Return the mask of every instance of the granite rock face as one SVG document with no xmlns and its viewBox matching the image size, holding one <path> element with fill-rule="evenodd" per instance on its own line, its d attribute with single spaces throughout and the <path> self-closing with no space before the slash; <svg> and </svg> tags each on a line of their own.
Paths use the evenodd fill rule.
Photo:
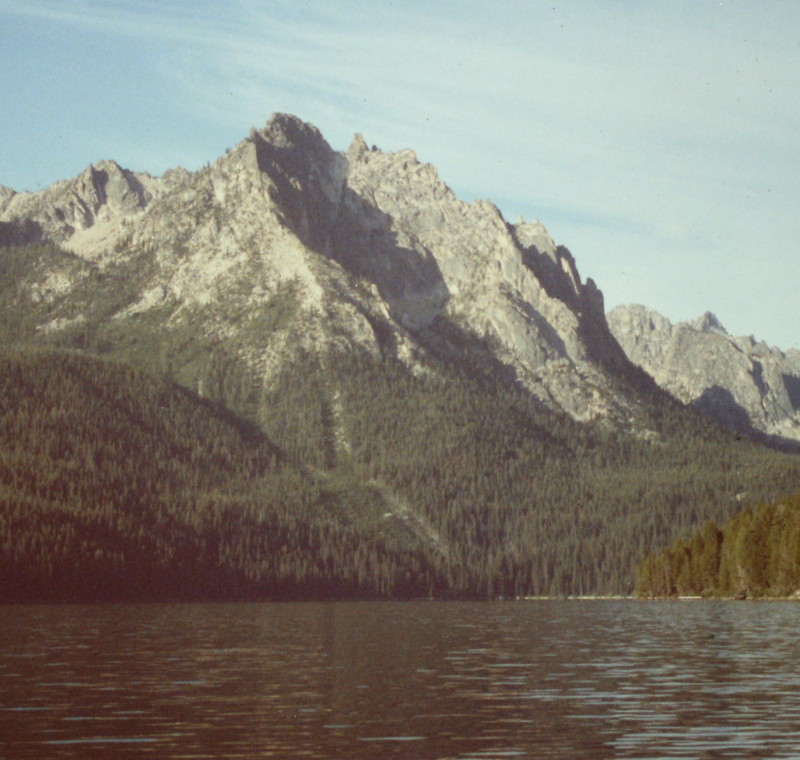
<svg viewBox="0 0 800 760">
<path fill-rule="evenodd" d="M 750 337 L 731 337 L 714 315 L 707 313 L 693 321 L 674 324 L 658 313 L 641 305 L 617 306 L 607 315 L 610 328 L 630 359 L 651 375 L 660 386 L 685 403 L 690 403 L 730 427 L 744 431 L 754 429 L 770 436 L 795 441 L 800 440 L 800 367 L 797 351 L 782 352 Z"/>
<path fill-rule="evenodd" d="M 104 160 L 87 168 L 76 178 L 59 182 L 42 191 L 16 193 L 8 188 L 0 188 L 0 218 L 10 226 L 28 227 L 30 238 L 44 238 L 59 243 L 69 240 L 77 233 L 102 223 L 115 222 L 138 213 L 175 181 L 175 175 L 169 173 L 162 178 L 154 178 L 147 174 L 127 171 L 113 161 Z"/>
<path fill-rule="evenodd" d="M 215 162 L 194 174 L 178 169 L 157 179 L 104 161 L 39 193 L 0 192 L 0 231 L 7 242 L 54 241 L 73 254 L 73 259 L 52 258 L 33 280 L 19 282 L 19 289 L 37 303 L 35 333 L 54 336 L 99 312 L 123 334 L 145 323 L 167 330 L 199 333 L 245 362 L 259 383 L 267 383 L 283 364 L 300 354 L 353 350 L 396 357 L 416 373 L 430 373 L 441 360 L 481 364 L 507 374 L 546 403 L 580 420 L 603 419 L 625 426 L 637 417 L 640 402 L 618 382 L 636 372 L 608 328 L 601 293 L 592 281 L 582 281 L 570 251 L 556 245 L 540 222 L 507 222 L 492 202 L 460 202 L 431 165 L 421 162 L 411 149 L 389 154 L 371 147 L 357 134 L 347 152 L 334 151 L 315 127 L 289 115 L 277 114 Z M 115 281 L 124 294 L 93 306 L 103 289 L 91 283 Z M 42 287 L 42 277 L 58 287 Z"/>
</svg>

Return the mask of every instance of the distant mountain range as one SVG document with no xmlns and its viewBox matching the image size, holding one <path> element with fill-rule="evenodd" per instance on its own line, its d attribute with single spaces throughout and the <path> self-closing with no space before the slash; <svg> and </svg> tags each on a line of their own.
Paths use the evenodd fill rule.
<svg viewBox="0 0 800 760">
<path fill-rule="evenodd" d="M 9 378 L 20 377 L 21 365 L 41 379 L 51 377 L 53 393 L 37 382 L 16 392 L 15 431 L 25 427 L 19 408 L 56 443 L 26 460 L 8 429 L 2 441 L 6 503 L 12 504 L 27 548 L 0 553 L 22 597 L 47 598 L 58 563 L 79 569 L 61 587 L 63 598 L 91 598 L 98 561 L 114 581 L 103 590 L 105 597 L 512 595 L 630 590 L 634 563 L 651 545 L 671 540 L 703 518 L 726 517 L 737 495 L 772 496 L 796 489 L 798 459 L 735 438 L 672 398 L 663 388 L 738 430 L 796 439 L 797 356 L 762 353 L 722 334 L 709 317 L 705 327 L 670 326 L 662 317 L 632 308 L 612 312 L 608 326 L 601 292 L 591 280 L 582 281 L 570 251 L 555 244 L 540 222 L 508 223 L 490 201 L 462 202 L 414 152 L 383 153 L 357 135 L 346 152 L 334 152 L 317 129 L 288 114 L 274 116 L 264 127 L 194 174 L 177 168 L 157 178 L 105 161 L 35 194 L 0 187 L 0 338 Z M 76 409 L 91 409 L 130 443 L 143 479 L 130 499 L 112 499 L 114 460 L 126 450 L 65 411 L 72 398 Z M 193 404 L 202 426 L 168 489 L 149 457 L 170 456 L 158 437 L 178 443 L 191 427 Z M 133 526 L 143 493 L 153 492 L 152 541 L 145 550 Z M 12 474 L 53 467 L 53 493 Z M 95 462 L 98 485 L 70 498 L 70 481 L 92 483 L 81 463 Z M 223 460 L 215 459 L 214 425 L 229 439 Z M 113 553 L 92 532 L 117 526 Z M 135 384 L 163 383 L 147 399 L 135 399 Z M 145 582 L 137 556 L 145 556 L 160 582 Z M 71 537 L 48 542 L 44 525 Z M 10 547 L 15 527 L 0 524 Z M 46 411 L 62 408 L 62 424 Z M 214 473 L 211 485 L 195 465 Z"/>
<path fill-rule="evenodd" d="M 751 337 L 731 337 L 715 316 L 708 312 L 692 322 L 673 324 L 656 312 L 641 305 L 617 306 L 608 316 L 610 328 L 630 359 L 654 378 L 658 384 L 684 403 L 690 404 L 727 426 L 744 433 L 761 432 L 776 442 L 800 441 L 800 352 L 792 350 L 785 353 Z"/>
</svg>

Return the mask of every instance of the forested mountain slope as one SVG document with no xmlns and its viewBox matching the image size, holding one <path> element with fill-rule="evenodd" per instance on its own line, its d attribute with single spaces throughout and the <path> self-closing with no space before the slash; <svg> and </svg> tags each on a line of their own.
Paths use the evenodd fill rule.
<svg viewBox="0 0 800 760">
<path fill-rule="evenodd" d="M 0 361 L 0 600 L 62 600 L 294 598 L 312 596 L 371 596 L 426 593 L 434 578 L 415 535 L 379 520 L 372 503 L 352 520 L 353 504 L 369 499 L 357 485 L 335 489 L 302 469 L 252 425 L 241 422 L 223 408 L 170 383 L 126 367 L 74 353 L 31 353 L 4 353 Z"/>
<path fill-rule="evenodd" d="M 797 480 L 797 460 L 686 422 L 682 410 L 673 404 L 655 406 L 651 426 L 662 431 L 660 440 L 647 442 L 553 412 L 515 387 L 466 373 L 452 373 L 448 379 L 412 377 L 400 362 L 348 357 L 325 368 L 289 365 L 262 402 L 262 427 L 243 422 L 225 408 L 165 380 L 78 352 L 7 353 L 0 364 L 0 558 L 2 599 L 156 599 L 471 596 L 630 592 L 633 566 L 649 548 L 671 541 L 706 517 L 725 518 L 737 504 L 734 498 L 743 488 L 764 496 L 788 491 Z"/>
<path fill-rule="evenodd" d="M 736 497 L 772 498 L 798 490 L 800 461 L 723 430 L 670 397 L 627 358 L 608 328 L 601 293 L 538 222 L 508 223 L 490 202 L 464 203 L 410 150 L 386 154 L 356 136 L 347 152 L 334 152 L 314 126 L 280 113 L 214 162 L 194 173 L 175 170 L 158 179 L 104 161 L 39 193 L 0 194 L 0 290 L 2 503 L 2 594 L 4 599 L 436 597 L 631 592 L 634 566 L 653 546 L 664 546 L 709 518 L 722 520 L 740 505 Z"/>
</svg>

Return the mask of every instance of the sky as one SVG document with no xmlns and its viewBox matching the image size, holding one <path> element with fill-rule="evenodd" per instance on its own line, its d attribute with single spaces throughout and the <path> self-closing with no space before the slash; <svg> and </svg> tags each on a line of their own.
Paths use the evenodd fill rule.
<svg viewBox="0 0 800 760">
<path fill-rule="evenodd" d="M 490 198 L 510 221 L 539 219 L 557 242 L 571 249 L 583 278 L 592 277 L 604 293 L 607 309 L 621 303 L 643 303 L 677 323 L 711 310 L 733 335 L 751 335 L 781 349 L 800 348 L 800 4 L 793 0 L 574 0 L 324 0 L 0 0 L 0 183 L 18 190 L 39 190 L 104 158 L 156 175 L 179 164 L 193 171 L 212 161 L 278 112 L 290 112 L 318 127 L 334 149 L 345 150 L 356 132 L 386 152 L 412 147 L 462 199 Z"/>
</svg>

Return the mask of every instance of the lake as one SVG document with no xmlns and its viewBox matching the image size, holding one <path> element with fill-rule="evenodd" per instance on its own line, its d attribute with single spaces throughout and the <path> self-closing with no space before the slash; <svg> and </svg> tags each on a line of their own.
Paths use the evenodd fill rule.
<svg viewBox="0 0 800 760">
<path fill-rule="evenodd" d="M 497 603 L 466 602 L 18 606 L 0 607 L 0 758 L 158 758 L 340 758 L 344 760 L 554 758 L 561 760 L 621 758 L 800 758 L 800 605 L 788 602 L 640 602 L 628 600 L 533 601 Z"/>
</svg>

